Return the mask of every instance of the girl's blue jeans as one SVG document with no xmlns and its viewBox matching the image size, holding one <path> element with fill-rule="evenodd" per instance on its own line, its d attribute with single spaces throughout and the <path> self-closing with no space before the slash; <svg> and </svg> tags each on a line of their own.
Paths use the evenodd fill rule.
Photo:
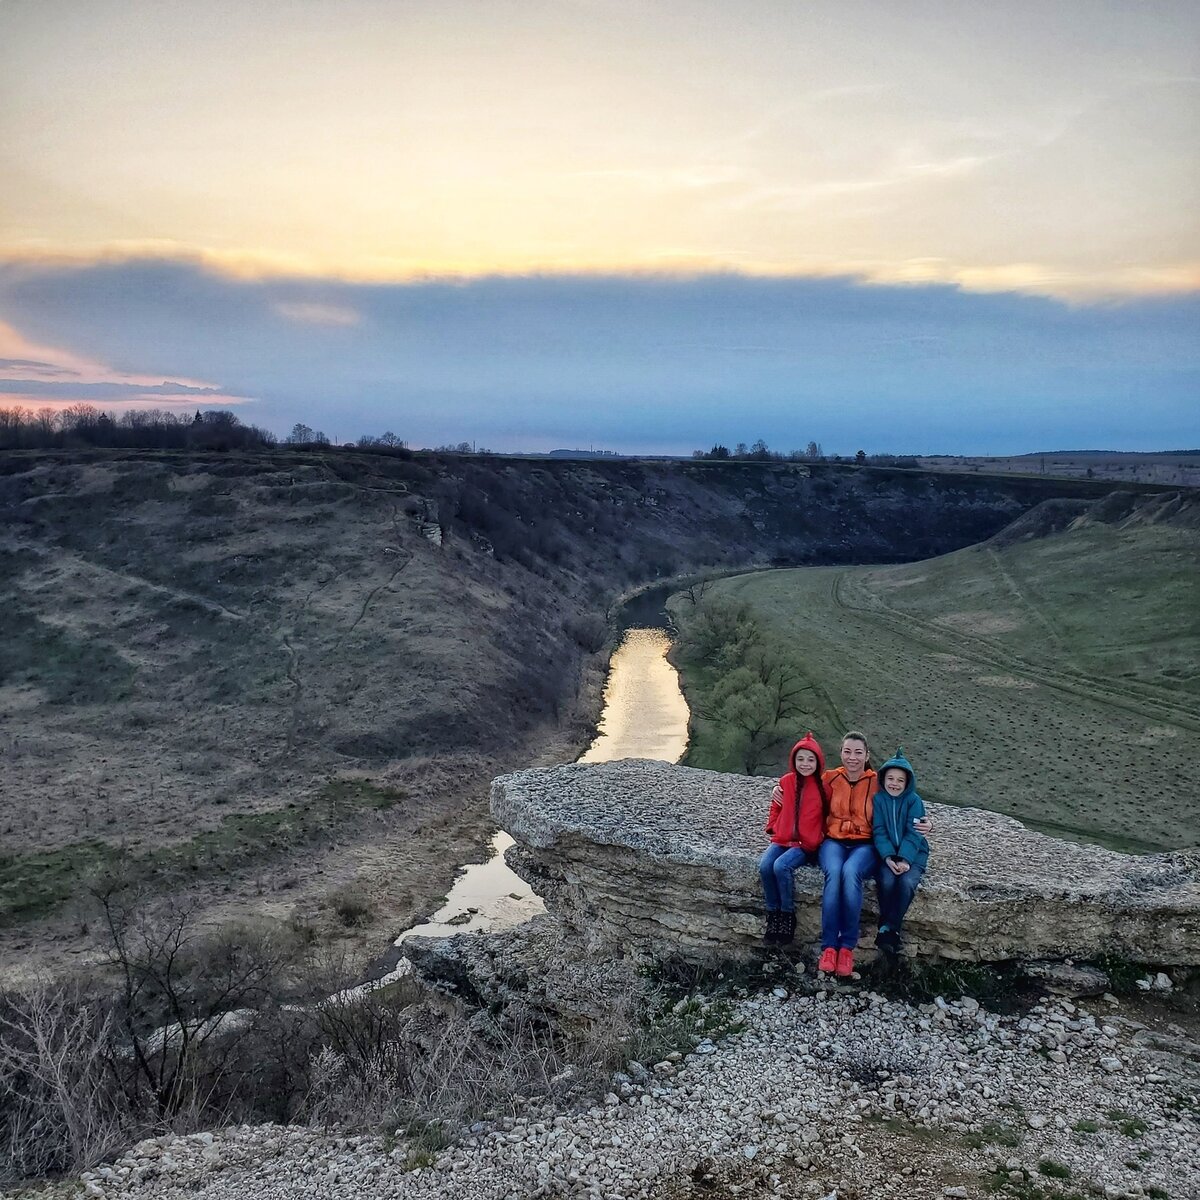
<svg viewBox="0 0 1200 1200">
<path fill-rule="evenodd" d="M 794 873 L 797 867 L 814 863 L 816 856 L 798 847 L 790 849 L 773 843 L 766 849 L 759 862 L 759 870 L 766 908 L 770 911 L 794 912 Z"/>
<path fill-rule="evenodd" d="M 854 949 L 859 941 L 864 879 L 876 873 L 879 862 L 874 845 L 868 841 L 844 841 L 826 838 L 819 848 L 819 861 L 825 880 L 822 902 L 822 947 Z"/>
<path fill-rule="evenodd" d="M 880 926 L 886 926 L 898 932 L 923 875 L 923 868 L 913 866 L 906 872 L 897 876 L 883 863 L 879 870 L 878 887 L 880 918 Z"/>
</svg>

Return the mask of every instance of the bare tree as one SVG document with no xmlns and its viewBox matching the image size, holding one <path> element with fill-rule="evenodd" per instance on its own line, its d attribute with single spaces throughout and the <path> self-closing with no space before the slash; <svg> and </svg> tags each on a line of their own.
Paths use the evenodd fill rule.
<svg viewBox="0 0 1200 1200">
<path fill-rule="evenodd" d="M 99 906 L 107 938 L 109 960 L 120 980 L 118 1019 L 126 1041 L 126 1070 L 116 1072 L 131 1108 L 139 1112 L 148 1099 L 158 1120 L 170 1119 L 183 1110 L 204 1104 L 209 1098 L 196 1092 L 200 1080 L 219 1081 L 236 1059 L 240 1041 L 258 1028 L 261 1011 L 273 1009 L 290 951 L 279 934 L 260 929 L 224 927 L 215 937 L 197 937 L 197 901 L 174 901 L 152 912 L 138 883 L 118 874 L 97 884 L 92 893 Z"/>
<path fill-rule="evenodd" d="M 23 991 L 10 993 L 0 1000 L 0 1156 L 0 1183 L 56 1172 L 76 1172 L 88 1168 L 124 1144 L 130 1126 L 125 1111 L 113 1093 L 108 1064 L 112 1032 L 111 1014 L 102 1004 L 68 985 L 40 984 Z"/>
</svg>

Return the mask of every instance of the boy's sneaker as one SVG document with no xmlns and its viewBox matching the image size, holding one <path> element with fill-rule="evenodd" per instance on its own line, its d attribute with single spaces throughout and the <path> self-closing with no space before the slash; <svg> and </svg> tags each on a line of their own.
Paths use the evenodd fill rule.
<svg viewBox="0 0 1200 1200">
<path fill-rule="evenodd" d="M 796 925 L 796 916 L 794 911 L 790 912 L 783 912 L 779 914 L 779 923 L 777 941 L 779 945 L 790 945 L 794 940 Z"/>
<path fill-rule="evenodd" d="M 838 953 L 836 949 L 832 947 L 825 947 L 822 951 L 817 968 L 819 972 L 830 974 L 836 970 L 838 957 Z"/>
<path fill-rule="evenodd" d="M 854 968 L 854 958 L 852 950 L 845 948 L 837 950 L 836 959 L 836 975 L 841 978 L 848 978 L 853 974 Z"/>
<path fill-rule="evenodd" d="M 901 946 L 900 932 L 883 926 L 877 933 L 876 945 L 879 950 L 888 955 L 895 956 L 899 954 Z"/>
</svg>

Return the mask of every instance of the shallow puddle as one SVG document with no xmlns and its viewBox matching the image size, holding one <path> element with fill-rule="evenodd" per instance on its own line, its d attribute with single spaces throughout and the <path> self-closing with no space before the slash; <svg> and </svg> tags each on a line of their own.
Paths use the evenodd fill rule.
<svg viewBox="0 0 1200 1200">
<path fill-rule="evenodd" d="M 505 864 L 504 852 L 514 841 L 505 831 L 497 831 L 492 840 L 492 855 L 485 863 L 469 865 L 462 869 L 443 905 L 428 921 L 404 932 L 396 941 L 397 946 L 410 936 L 438 937 L 481 930 L 502 930 L 518 925 L 544 911 L 543 901 Z"/>
</svg>

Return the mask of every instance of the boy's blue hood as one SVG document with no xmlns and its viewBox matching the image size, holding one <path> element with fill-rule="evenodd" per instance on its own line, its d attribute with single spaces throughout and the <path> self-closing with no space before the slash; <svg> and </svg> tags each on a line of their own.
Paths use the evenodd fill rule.
<svg viewBox="0 0 1200 1200">
<path fill-rule="evenodd" d="M 924 803 L 915 791 L 915 774 L 911 764 L 899 748 L 895 755 L 878 769 L 878 786 L 874 796 L 873 841 L 881 858 L 897 855 L 916 867 L 923 869 L 929 857 L 928 841 L 912 827 L 912 820 L 925 814 Z M 886 770 L 899 768 L 906 773 L 906 789 L 895 799 L 881 785 Z"/>
<path fill-rule="evenodd" d="M 903 799 L 915 790 L 915 773 L 911 764 L 904 755 L 902 748 L 897 748 L 896 753 L 877 769 L 877 791 L 885 791 L 883 784 L 883 778 L 887 770 L 891 768 L 898 768 L 906 772 L 907 782 L 904 792 L 897 799 Z"/>
</svg>

